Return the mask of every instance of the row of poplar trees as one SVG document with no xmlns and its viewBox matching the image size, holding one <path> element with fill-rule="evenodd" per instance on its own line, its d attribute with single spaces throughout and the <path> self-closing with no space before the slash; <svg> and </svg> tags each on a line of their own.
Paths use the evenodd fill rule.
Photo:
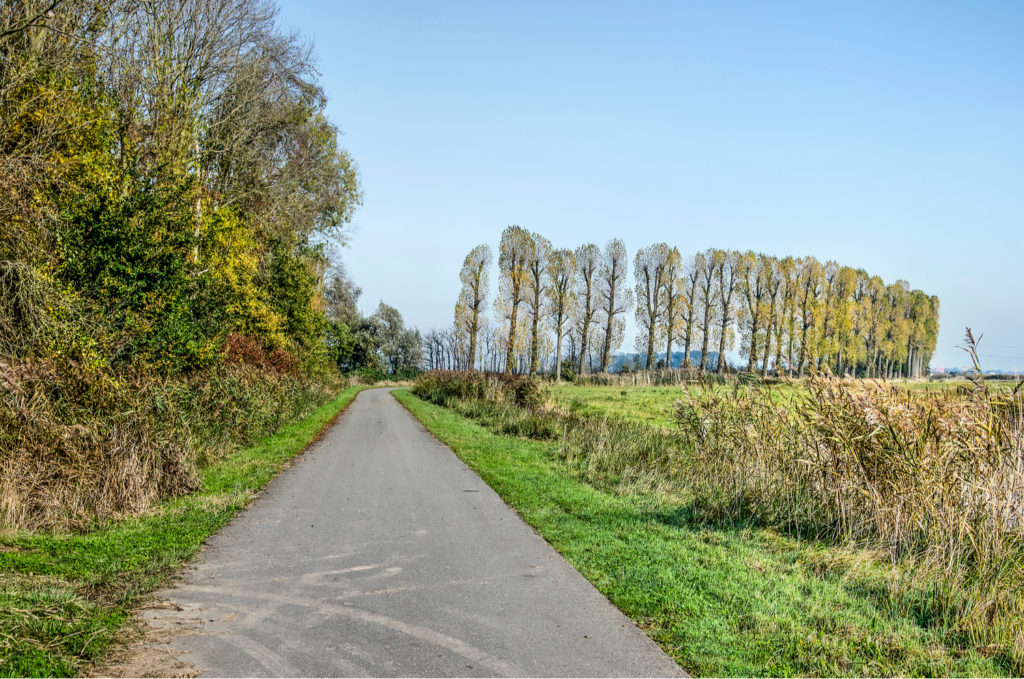
<svg viewBox="0 0 1024 679">
<path fill-rule="evenodd" d="M 496 327 L 487 322 L 492 251 L 488 245 L 475 246 L 464 261 L 447 363 L 453 367 L 494 369 L 535 374 L 549 368 L 560 378 L 568 344 L 574 370 L 582 374 L 591 369 L 608 372 L 613 354 L 623 343 L 626 314 L 633 312 L 638 328 L 636 347 L 648 369 L 671 365 L 673 350 L 683 350 L 683 369 L 726 372 L 725 353 L 738 348 L 748 372 L 802 375 L 812 368 L 843 374 L 877 377 L 923 376 L 937 342 L 939 298 L 909 288 L 905 280 L 889 284 L 865 271 L 811 258 L 775 257 L 766 254 L 712 249 L 684 257 L 677 248 L 660 242 L 638 250 L 633 259 L 630 285 L 628 252 L 622 240 L 610 240 L 603 249 L 592 243 L 573 249 L 556 249 L 544 236 L 510 225 L 502 234 L 498 255 L 499 285 L 493 304 Z"/>
</svg>

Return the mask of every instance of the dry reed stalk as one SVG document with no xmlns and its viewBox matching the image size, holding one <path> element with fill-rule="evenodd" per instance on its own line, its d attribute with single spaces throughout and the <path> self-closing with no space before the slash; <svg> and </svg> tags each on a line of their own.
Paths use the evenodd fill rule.
<svg viewBox="0 0 1024 679">
<path fill-rule="evenodd" d="M 530 391 L 515 378 L 451 372 L 423 375 L 414 389 L 418 395 L 476 418 L 503 432 L 532 435 L 524 420 L 560 421 L 560 455 L 577 473 L 595 483 L 621 491 L 646 490 L 671 493 L 705 520 L 751 520 L 871 553 L 888 555 L 894 565 L 891 592 L 895 605 L 925 607 L 936 623 L 953 633 L 965 634 L 981 647 L 993 644 L 1006 651 L 1019 670 L 1024 666 L 1024 388 L 1010 394 L 990 393 L 979 370 L 973 388 L 964 392 L 919 393 L 884 382 L 841 380 L 823 372 L 782 390 L 756 380 L 728 391 L 710 383 L 689 386 L 687 396 L 676 403 L 676 430 L 665 430 L 620 419 L 554 410 L 541 391 L 526 400 L 515 397 L 515 390 Z M 906 599 L 930 582 L 928 602 Z M 972 335 L 967 342 L 976 361 Z"/>
<path fill-rule="evenodd" d="M 0 363 L 0 528 L 31 530 L 72 530 L 84 528 L 99 520 L 139 514 L 162 498 L 189 493 L 198 487 L 197 466 L 303 416 L 338 391 L 340 382 L 278 373 L 267 374 L 247 367 L 226 367 L 183 378 L 160 378 L 144 374 L 126 375 L 50 361 L 18 364 Z"/>
</svg>

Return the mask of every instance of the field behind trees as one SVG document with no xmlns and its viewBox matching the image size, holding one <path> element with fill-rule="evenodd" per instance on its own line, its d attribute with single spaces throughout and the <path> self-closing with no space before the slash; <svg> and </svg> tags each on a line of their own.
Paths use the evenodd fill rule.
<svg viewBox="0 0 1024 679">
<path fill-rule="evenodd" d="M 654 636 L 688 668 L 710 673 L 883 674 L 1019 674 L 1024 668 L 1024 397 L 1019 389 L 992 388 L 982 380 L 933 391 L 872 380 L 841 380 L 820 374 L 791 383 L 705 381 L 677 387 L 549 386 L 522 376 L 440 372 L 423 374 L 413 390 L 416 395 L 476 421 L 498 435 L 545 443 L 545 467 L 647 510 L 647 515 L 668 517 L 675 533 L 672 561 L 665 562 L 665 548 L 635 544 L 621 533 L 622 546 L 596 547 L 605 566 L 595 576 L 612 599 L 629 598 L 633 616 L 657 629 Z M 824 604 L 873 611 L 869 628 L 852 619 L 836 621 L 833 613 L 808 614 L 799 595 L 775 614 L 792 622 L 744 635 L 737 611 L 750 609 L 761 585 L 740 585 L 728 578 L 759 578 L 765 570 L 782 583 L 797 572 L 818 582 L 805 592 L 831 585 L 857 602 Z M 686 598 L 739 588 L 697 610 L 669 594 L 632 598 L 647 585 L 630 580 L 631 567 L 615 555 L 627 550 L 656 568 L 693 577 L 701 549 L 693 545 L 693 533 L 722 535 L 730 547 L 717 556 L 732 567 L 716 566 Z M 763 644 L 775 648 L 778 658 L 735 667 L 700 650 L 706 642 L 680 631 L 694 626 L 720 630 L 734 646 L 714 651 L 755 658 Z M 805 633 L 818 625 L 856 640 L 856 650 L 827 648 Z M 942 647 L 920 656 L 917 633 Z M 608 529 L 595 518 L 575 539 Z M 568 501 L 549 496 L 547 513 Z M 908 637 L 894 631 L 906 625 L 916 631 Z M 636 532 L 642 535 L 647 519 L 637 518 Z M 694 616 L 698 622 L 686 623 L 677 615 Z M 558 548 L 574 553 L 576 542 Z M 764 539 L 775 544 L 765 555 Z"/>
</svg>

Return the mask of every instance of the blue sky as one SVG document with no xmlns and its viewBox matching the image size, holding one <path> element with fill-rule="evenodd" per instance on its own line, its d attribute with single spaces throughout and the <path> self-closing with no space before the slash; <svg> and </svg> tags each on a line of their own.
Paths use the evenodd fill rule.
<svg viewBox="0 0 1024 679">
<path fill-rule="evenodd" d="M 358 161 L 366 194 L 343 259 L 364 293 L 360 306 L 369 313 L 383 299 L 423 330 L 450 325 L 462 258 L 478 242 L 496 247 L 502 228 L 515 223 L 541 233 L 563 248 L 622 236 L 631 251 L 659 240 L 677 245 L 684 254 L 713 246 L 832 259 L 940 296 L 942 328 L 933 367 L 964 365 L 959 345 L 965 325 L 983 333 L 984 367 L 1024 370 L 1024 2 L 784 3 L 313 2 L 282 0 L 282 21 L 315 44 L 332 120 L 344 131 L 341 142 Z"/>
</svg>

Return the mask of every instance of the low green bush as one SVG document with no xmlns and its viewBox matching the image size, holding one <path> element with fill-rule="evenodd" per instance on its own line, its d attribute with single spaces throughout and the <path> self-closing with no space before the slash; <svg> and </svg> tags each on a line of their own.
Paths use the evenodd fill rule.
<svg viewBox="0 0 1024 679">
<path fill-rule="evenodd" d="M 529 409 L 537 409 L 550 401 L 550 391 L 537 380 L 528 376 L 503 373 L 452 371 L 440 370 L 425 372 L 416 377 L 412 391 L 422 398 L 443 405 L 450 400 L 482 400 L 496 405 L 506 404 Z"/>
</svg>

